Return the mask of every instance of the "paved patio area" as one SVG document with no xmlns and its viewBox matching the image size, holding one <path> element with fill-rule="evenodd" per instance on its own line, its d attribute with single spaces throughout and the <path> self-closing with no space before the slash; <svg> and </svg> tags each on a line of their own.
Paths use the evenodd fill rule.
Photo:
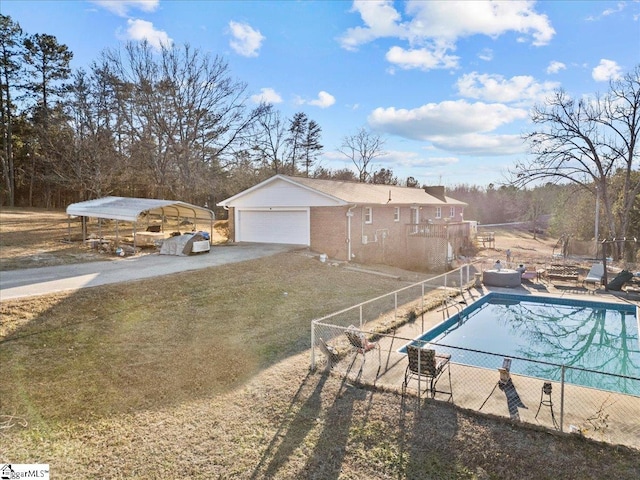
<svg viewBox="0 0 640 480">
<path fill-rule="evenodd" d="M 590 438 L 640 448 L 640 398 L 606 391 L 553 382 L 551 396 L 541 394 L 545 379 L 511 374 L 512 384 L 507 388 L 500 388 L 498 367 L 501 367 L 502 357 L 496 357 L 496 364 L 482 368 L 450 363 L 451 388 L 447 371 L 437 380 L 435 401 L 453 402 L 458 407 L 510 418 L 515 421 L 519 421 L 559 430 L 561 422 L 563 432 L 581 431 Z M 577 289 L 561 289 L 542 283 L 532 283 L 516 288 L 475 287 L 448 302 L 448 306 L 435 309 L 400 327 L 390 334 L 381 336 L 378 341 L 380 348 L 380 363 L 376 351 L 367 352 L 364 367 L 361 355 L 346 355 L 334 368 L 334 372 L 346 375 L 355 382 L 401 391 L 407 362 L 407 356 L 397 350 L 458 311 L 465 301 L 468 305 L 490 291 L 518 294 L 551 296 L 618 303 L 633 303 L 622 297 L 610 294 L 595 294 Z M 407 390 L 409 397 L 415 401 L 432 401 L 430 393 L 421 393 L 419 397 L 417 381 L 412 379 Z M 363 330 L 369 330 L 368 323 Z M 541 405 L 541 399 L 547 403 Z"/>
</svg>

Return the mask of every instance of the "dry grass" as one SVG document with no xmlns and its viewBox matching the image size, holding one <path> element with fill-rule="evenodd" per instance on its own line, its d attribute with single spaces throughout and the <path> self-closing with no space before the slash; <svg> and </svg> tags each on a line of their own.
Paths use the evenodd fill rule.
<svg viewBox="0 0 640 480">
<path fill-rule="evenodd" d="M 49 296 L 1 303 L 0 365 L 3 386 L 0 403 L 0 462 L 48 463 L 57 478 L 273 478 L 430 478 L 497 479 L 594 478 L 639 479 L 640 452 L 521 426 L 432 402 L 418 408 L 413 398 L 404 403 L 397 393 L 355 388 L 336 377 L 308 372 L 309 320 L 401 286 L 397 280 L 334 268 L 301 254 L 288 254 L 156 279 L 94 288 L 66 295 Z M 24 234 L 25 251 L 31 235 Z M 4 233 L 5 213 L 0 213 Z"/>
<path fill-rule="evenodd" d="M 69 219 L 63 211 L 54 211 L 38 209 L 24 209 L 3 207 L 0 213 L 0 271 L 95 261 L 102 261 L 116 258 L 112 254 L 99 252 L 88 244 L 82 244 L 82 227 L 78 218 Z M 106 239 L 117 240 L 122 244 L 133 244 L 133 226 L 126 222 L 119 222 L 116 230 L 116 222 L 102 221 L 99 226 L 97 220 L 93 219 L 87 223 L 87 238 L 100 236 Z M 215 221 L 213 232 L 209 232 L 209 226 L 198 225 L 198 229 L 211 233 L 212 244 L 225 243 L 228 232 L 227 221 Z M 165 224 L 166 232 L 191 230 L 192 226 L 181 225 L 169 218 Z M 140 249 L 139 255 L 155 251 L 152 247 Z"/>
</svg>

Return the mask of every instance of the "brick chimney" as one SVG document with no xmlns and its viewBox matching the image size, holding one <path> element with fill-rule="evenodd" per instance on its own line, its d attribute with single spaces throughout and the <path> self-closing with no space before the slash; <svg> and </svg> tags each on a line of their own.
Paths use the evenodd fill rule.
<svg viewBox="0 0 640 480">
<path fill-rule="evenodd" d="M 424 189 L 426 193 L 442 201 L 446 201 L 445 196 L 445 187 L 443 186 L 425 186 Z"/>
</svg>

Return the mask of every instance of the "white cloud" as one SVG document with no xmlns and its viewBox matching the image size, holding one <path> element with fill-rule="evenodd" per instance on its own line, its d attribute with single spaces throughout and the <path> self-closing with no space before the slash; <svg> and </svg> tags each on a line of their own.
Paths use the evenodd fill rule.
<svg viewBox="0 0 640 480">
<path fill-rule="evenodd" d="M 156 10 L 159 4 L 159 0 L 92 0 L 92 3 L 98 5 L 119 16 L 126 17 L 128 14 L 129 10 L 137 9 L 146 12 L 152 12 Z"/>
<path fill-rule="evenodd" d="M 427 104 L 414 109 L 377 108 L 369 115 L 368 122 L 375 129 L 406 138 L 418 140 L 427 140 L 438 135 L 459 135 L 480 132 L 489 132 L 507 123 L 527 117 L 527 110 L 513 108 L 500 104 L 488 104 L 480 102 L 470 103 L 463 100 Z"/>
<path fill-rule="evenodd" d="M 254 29 L 249 24 L 230 21 L 229 26 L 231 36 L 230 45 L 233 50 L 240 55 L 248 57 L 256 57 L 260 48 L 265 38 L 259 31 Z"/>
<path fill-rule="evenodd" d="M 429 139 L 437 148 L 463 155 L 492 156 L 522 154 L 526 152 L 525 143 L 520 135 L 487 135 L 472 133 L 458 136 L 434 136 Z"/>
<path fill-rule="evenodd" d="M 277 104 L 282 102 L 282 98 L 274 89 L 270 88 L 262 88 L 259 94 L 251 96 L 251 100 L 256 104 L 263 103 L 273 104 Z"/>
<path fill-rule="evenodd" d="M 626 2 L 618 2 L 616 6 L 616 8 L 609 8 L 603 11 L 602 14 L 603 16 L 607 16 L 620 12 L 624 10 L 626 6 Z"/>
<path fill-rule="evenodd" d="M 618 64 L 614 61 L 605 59 L 601 59 L 599 65 L 592 70 L 592 78 L 596 81 L 601 82 L 605 82 L 611 80 L 616 80 L 620 78 L 622 70 Z"/>
<path fill-rule="evenodd" d="M 484 48 L 478 55 L 478 58 L 485 61 L 489 61 L 493 60 L 493 50 L 488 48 Z"/>
<path fill-rule="evenodd" d="M 546 71 L 547 74 L 553 74 L 557 73 L 561 70 L 565 70 L 567 66 L 563 63 L 558 61 L 552 61 L 547 68 Z"/>
<path fill-rule="evenodd" d="M 127 22 L 128 27 L 125 35 L 117 35 L 122 39 L 127 40 L 142 41 L 146 40 L 155 50 L 160 50 L 162 46 L 169 47 L 174 42 L 165 31 L 155 29 L 152 23 L 144 20 L 136 19 L 128 19 Z"/>
<path fill-rule="evenodd" d="M 331 106 L 335 103 L 335 97 L 328 93 L 324 91 L 320 91 L 318 94 L 318 98 L 313 100 L 308 100 L 299 99 L 298 103 L 303 104 L 307 104 L 320 107 L 321 108 L 327 108 Z"/>
<path fill-rule="evenodd" d="M 546 82 L 540 83 L 530 76 L 515 76 L 507 80 L 500 75 L 481 74 L 473 72 L 459 78 L 456 85 L 461 96 L 493 102 L 514 103 L 521 105 L 529 105 L 543 100 L 555 89 L 559 88 L 560 84 L 556 82 Z"/>
<path fill-rule="evenodd" d="M 615 8 L 608 8 L 602 11 L 600 15 L 596 16 L 591 16 L 587 17 L 587 21 L 597 21 L 603 18 L 623 11 L 627 6 L 627 2 L 621 1 L 616 4 Z"/>
<path fill-rule="evenodd" d="M 377 108 L 368 116 L 368 122 L 373 129 L 382 133 L 399 136 L 408 139 L 431 142 L 436 148 L 463 154 L 488 155 L 504 155 L 523 152 L 523 146 L 520 135 L 494 135 L 489 133 L 502 126 L 517 120 L 525 119 L 529 115 L 526 110 L 495 103 L 491 104 L 479 102 L 471 103 L 464 100 L 427 104 L 415 109 Z"/>
<path fill-rule="evenodd" d="M 533 38 L 532 43 L 536 45 L 544 45 L 548 43 L 555 33 L 546 15 L 537 13 L 534 8 L 535 2 L 526 1 L 438 2 L 425 2 L 417 0 L 410 0 L 407 5 L 407 14 L 414 16 L 409 27 L 412 37 L 439 38 L 454 42 L 458 39 L 479 34 L 494 38 L 511 31 Z"/>
<path fill-rule="evenodd" d="M 361 45 L 382 37 L 402 37 L 403 33 L 403 28 L 397 23 L 401 18 L 400 14 L 396 11 L 391 0 L 369 0 L 361 1 L 355 0 L 351 11 L 359 13 L 366 27 L 360 27 L 350 28 L 339 40 L 343 48 L 350 50 L 356 50 Z"/>
<path fill-rule="evenodd" d="M 412 49 L 406 50 L 398 46 L 394 46 L 387 52 L 386 57 L 387 61 L 404 69 L 412 69 L 417 68 L 425 71 L 438 68 L 444 68 L 446 69 L 457 67 L 459 57 L 446 55 L 444 50 L 429 50 L 424 48 L 418 49 Z"/>
<path fill-rule="evenodd" d="M 339 40 L 342 47 L 348 50 L 355 50 L 360 46 L 380 38 L 395 38 L 407 41 L 408 47 L 393 47 L 387 54 L 387 59 L 391 62 L 395 62 L 403 68 L 419 68 L 424 70 L 432 68 L 450 68 L 457 65 L 457 58 L 446 54 L 449 50 L 455 50 L 456 43 L 459 39 L 478 35 L 485 35 L 494 38 L 509 32 L 515 32 L 521 34 L 518 41 L 529 41 L 536 46 L 548 44 L 555 33 L 547 16 L 536 12 L 534 8 L 535 3 L 529 1 L 453 2 L 408 0 L 405 11 L 407 20 L 403 22 L 402 15 L 394 8 L 394 4 L 391 0 L 363 1 L 354 1 L 352 11 L 359 13 L 364 25 L 348 29 Z"/>
<path fill-rule="evenodd" d="M 416 152 L 412 151 L 391 150 L 386 152 L 386 154 L 378 159 L 382 163 L 396 165 L 404 169 L 407 168 L 425 167 L 448 166 L 460 163 L 458 157 L 444 156 L 425 157 Z"/>
</svg>

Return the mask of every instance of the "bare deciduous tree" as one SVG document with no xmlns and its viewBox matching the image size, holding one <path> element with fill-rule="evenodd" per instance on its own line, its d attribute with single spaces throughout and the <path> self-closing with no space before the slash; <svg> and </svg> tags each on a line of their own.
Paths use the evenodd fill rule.
<svg viewBox="0 0 640 480">
<path fill-rule="evenodd" d="M 640 190 L 640 183 L 632 181 L 631 171 L 638 166 L 638 139 L 640 135 L 640 67 L 636 67 L 634 71 L 611 83 L 609 92 L 604 96 L 575 100 L 562 90 L 558 90 L 542 105 L 536 106 L 532 112 L 532 121 L 538 128 L 525 136 L 533 155 L 532 159 L 518 162 L 510 172 L 512 185 L 522 186 L 541 180 L 573 183 L 590 192 L 593 196 L 600 195 L 610 236 L 627 236 L 629 217 L 635 197 Z M 609 191 L 611 177 L 620 169 L 624 170 L 626 181 L 621 193 L 625 205 L 617 216 L 613 207 L 614 197 Z"/>
<path fill-rule="evenodd" d="M 275 174 L 281 174 L 285 173 L 285 159 L 289 157 L 292 146 L 287 135 L 287 130 L 286 123 L 282 120 L 280 112 L 274 109 L 271 106 L 260 115 L 255 124 L 255 129 L 254 144 L 252 150 L 257 156 L 258 163 L 264 166 L 269 166 Z M 295 168 L 295 160 L 292 160 L 291 169 Z"/>
<path fill-rule="evenodd" d="M 371 176 L 373 168 L 372 160 L 385 154 L 383 147 L 386 141 L 379 135 L 371 132 L 363 127 L 357 133 L 344 137 L 342 144 L 338 150 L 351 160 L 358 172 L 359 182 L 366 182 Z"/>
<path fill-rule="evenodd" d="M 233 162 L 238 152 L 246 146 L 246 138 L 254 121 L 265 111 L 265 104 L 249 110 L 245 84 L 231 78 L 227 63 L 220 57 L 215 57 L 189 46 L 164 46 L 156 53 L 147 42 L 127 44 L 124 53 L 113 50 L 104 52 L 104 62 L 113 73 L 114 85 L 119 93 L 118 104 L 121 111 L 118 118 L 126 123 L 122 130 L 130 137 L 128 154 L 136 153 L 144 162 L 152 178 L 147 184 L 156 186 L 155 196 L 170 195 L 190 200 L 195 203 L 204 203 L 218 182 L 217 172 Z"/>
</svg>

